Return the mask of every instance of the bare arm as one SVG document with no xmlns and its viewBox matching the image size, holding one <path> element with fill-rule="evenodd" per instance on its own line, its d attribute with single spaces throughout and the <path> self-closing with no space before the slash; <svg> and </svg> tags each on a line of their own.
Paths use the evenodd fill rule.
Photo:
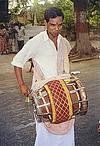
<svg viewBox="0 0 100 146">
<path fill-rule="evenodd" d="M 24 96 L 28 96 L 30 91 L 29 90 L 27 86 L 25 84 L 23 78 L 22 72 L 22 68 L 15 66 L 14 65 L 14 69 L 17 81 L 21 92 Z"/>
</svg>

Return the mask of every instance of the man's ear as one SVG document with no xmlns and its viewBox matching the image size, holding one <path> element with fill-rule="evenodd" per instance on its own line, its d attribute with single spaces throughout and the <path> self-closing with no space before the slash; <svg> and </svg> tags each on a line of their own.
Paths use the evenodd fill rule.
<svg viewBox="0 0 100 146">
<path fill-rule="evenodd" d="M 47 23 L 45 19 L 44 22 L 44 23 L 47 28 Z"/>
</svg>

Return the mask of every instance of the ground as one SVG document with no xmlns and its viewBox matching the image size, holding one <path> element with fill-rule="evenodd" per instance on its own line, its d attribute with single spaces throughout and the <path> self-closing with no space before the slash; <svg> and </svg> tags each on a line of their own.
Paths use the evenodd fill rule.
<svg viewBox="0 0 100 146">
<path fill-rule="evenodd" d="M 11 61 L 14 55 L 1 55 L 0 58 L 0 146 L 34 146 L 35 136 L 35 124 L 32 112 L 29 111 L 31 110 L 32 111 L 32 107 L 28 106 L 26 106 L 25 102 L 25 98 L 21 95 L 16 81 L 14 73 L 13 68 L 11 65 Z M 70 70 L 73 71 L 80 71 L 80 73 L 78 76 L 84 85 L 86 89 L 88 97 L 89 106 L 87 114 L 83 116 L 76 116 L 75 129 L 75 136 L 76 146 L 100 146 L 100 133 L 97 132 L 97 129 L 98 121 L 100 117 L 100 64 L 100 59 L 96 59 L 92 60 L 82 61 L 72 63 L 71 61 L 70 64 Z M 24 69 L 24 76 L 26 83 L 29 87 L 31 83 L 32 73 L 27 73 L 27 69 L 28 70 L 30 65 L 29 62 L 27 62 Z"/>
</svg>

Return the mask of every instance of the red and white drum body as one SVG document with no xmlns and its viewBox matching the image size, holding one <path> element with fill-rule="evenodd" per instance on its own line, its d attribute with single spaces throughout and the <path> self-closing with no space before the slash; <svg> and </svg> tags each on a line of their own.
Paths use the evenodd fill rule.
<svg viewBox="0 0 100 146">
<path fill-rule="evenodd" d="M 74 117 L 72 116 L 78 115 L 76 114 L 82 115 L 86 114 L 88 109 L 88 105 L 87 96 L 84 87 L 83 88 L 79 79 L 73 76 L 71 76 L 70 79 L 65 79 L 53 80 L 48 82 L 36 92 L 32 91 L 32 95 L 34 103 L 34 112 L 36 117 L 42 119 L 44 122 L 49 121 L 52 123 L 61 123 L 69 120 Z"/>
</svg>

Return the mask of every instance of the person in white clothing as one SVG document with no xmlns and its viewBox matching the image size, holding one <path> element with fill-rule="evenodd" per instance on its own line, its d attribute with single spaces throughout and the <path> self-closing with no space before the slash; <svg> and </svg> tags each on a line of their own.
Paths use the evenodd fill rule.
<svg viewBox="0 0 100 146">
<path fill-rule="evenodd" d="M 18 26 L 17 33 L 18 31 L 17 35 L 18 49 L 20 51 L 24 45 L 25 29 L 24 26 L 22 23 L 19 23 Z"/>
<path fill-rule="evenodd" d="M 41 32 L 28 41 L 13 59 L 11 63 L 14 67 L 15 72 L 18 83 L 21 93 L 25 96 L 29 96 L 30 90 L 25 83 L 22 75 L 22 71 L 25 63 L 26 63 L 31 57 L 34 65 L 34 71 L 32 85 L 31 89 L 34 90 L 34 88 L 36 84 L 40 80 L 41 76 L 45 79 L 48 79 L 58 75 L 59 74 L 61 74 L 61 70 L 63 61 L 59 60 L 62 57 L 59 57 L 59 53 L 60 51 L 60 55 L 66 55 L 66 72 L 68 75 L 69 71 L 69 62 L 68 55 L 71 49 L 71 47 L 68 41 L 60 35 L 60 30 L 61 32 L 64 16 L 61 10 L 55 7 L 50 7 L 52 8 L 47 9 L 44 14 L 44 19 L 46 27 L 46 30 L 43 32 Z M 70 120 L 63 123 L 57 124 L 55 124 L 49 123 L 49 126 L 44 123 L 45 122 L 40 122 L 36 121 L 36 135 L 35 146 L 75 146 L 74 137 L 74 118 Z M 61 44 L 63 39 L 64 45 L 65 43 L 64 48 L 61 49 Z M 41 73 L 38 74 L 39 70 Z M 65 52 L 62 50 L 65 49 Z"/>
</svg>

